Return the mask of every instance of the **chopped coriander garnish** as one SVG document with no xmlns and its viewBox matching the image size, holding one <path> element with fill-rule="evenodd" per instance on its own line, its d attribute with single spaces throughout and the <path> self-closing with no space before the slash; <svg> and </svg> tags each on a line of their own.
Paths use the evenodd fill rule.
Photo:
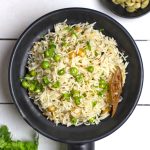
<svg viewBox="0 0 150 150">
<path fill-rule="evenodd" d="M 91 123 L 94 123 L 95 122 L 95 118 L 93 117 L 88 120 L 90 124 Z"/>
<path fill-rule="evenodd" d="M 62 96 L 63 99 L 69 101 L 70 99 L 71 94 L 69 93 L 63 93 Z"/>
<path fill-rule="evenodd" d="M 74 99 L 74 101 L 76 105 L 80 105 L 81 102 L 80 101 L 81 97 L 77 96 L 75 96 Z"/>
<path fill-rule="evenodd" d="M 60 83 L 61 82 L 57 81 L 51 86 L 54 88 L 59 88 L 60 87 Z"/>
<path fill-rule="evenodd" d="M 91 46 L 89 41 L 86 42 L 87 48 L 87 49 L 91 51 Z"/>
<path fill-rule="evenodd" d="M 93 101 L 92 103 L 92 107 L 95 107 L 97 103 L 97 101 Z"/>
<path fill-rule="evenodd" d="M 80 96 L 80 91 L 76 90 L 72 89 L 74 90 L 71 90 L 71 93 L 72 97 Z"/>
<path fill-rule="evenodd" d="M 74 126 L 77 122 L 77 118 L 73 117 L 71 118 L 71 122 Z"/>
<path fill-rule="evenodd" d="M 98 91 L 98 96 L 102 97 L 106 92 L 108 90 L 104 89 L 100 90 L 102 91 Z"/>
<path fill-rule="evenodd" d="M 78 37 L 75 31 L 75 27 L 67 26 L 69 27 L 64 28 L 70 32 L 70 34 L 76 37 Z"/>
</svg>

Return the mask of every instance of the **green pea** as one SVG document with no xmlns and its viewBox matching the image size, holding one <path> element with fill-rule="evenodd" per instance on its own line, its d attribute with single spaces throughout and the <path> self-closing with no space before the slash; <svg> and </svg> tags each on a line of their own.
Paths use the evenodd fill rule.
<svg viewBox="0 0 150 150">
<path fill-rule="evenodd" d="M 44 57 L 50 57 L 49 49 L 48 51 L 47 49 L 44 53 Z"/>
<path fill-rule="evenodd" d="M 31 84 L 32 83 L 36 85 L 39 84 L 38 80 L 32 80 Z"/>
<path fill-rule="evenodd" d="M 71 122 L 74 126 L 77 122 L 77 118 L 73 117 L 71 118 Z"/>
<path fill-rule="evenodd" d="M 107 90 L 108 89 L 108 85 L 106 81 L 104 79 L 100 79 L 99 83 L 99 87 L 102 89 L 106 89 Z"/>
<path fill-rule="evenodd" d="M 94 71 L 94 67 L 92 66 L 88 66 L 87 69 L 88 72 L 92 73 Z"/>
<path fill-rule="evenodd" d="M 81 82 L 82 81 L 84 76 L 82 75 L 84 74 L 78 74 L 75 78 L 75 79 L 77 82 Z"/>
<path fill-rule="evenodd" d="M 71 93 L 72 97 L 80 96 L 80 91 L 76 90 L 72 89 L 74 90 L 71 90 Z"/>
<path fill-rule="evenodd" d="M 38 93 L 42 92 L 43 88 L 43 87 L 40 83 L 38 86 L 37 85 L 34 91 L 34 92 L 38 94 Z"/>
<path fill-rule="evenodd" d="M 27 89 L 29 87 L 29 83 L 25 80 L 24 79 L 21 83 L 23 88 Z"/>
<path fill-rule="evenodd" d="M 76 105 L 80 105 L 81 102 L 80 101 L 81 97 L 77 96 L 75 96 L 74 99 L 74 101 Z"/>
<path fill-rule="evenodd" d="M 28 89 L 31 93 L 32 92 L 35 90 L 36 86 L 34 83 L 30 83 Z"/>
<path fill-rule="evenodd" d="M 50 82 L 47 76 L 44 76 L 43 79 L 44 84 L 47 85 L 50 83 Z"/>
<path fill-rule="evenodd" d="M 56 45 L 52 42 L 51 44 L 50 42 L 50 49 L 54 49 L 52 50 L 56 49 Z"/>
<path fill-rule="evenodd" d="M 100 84 L 99 86 L 100 88 L 104 89 L 106 85 L 104 84 Z"/>
<path fill-rule="evenodd" d="M 47 57 L 51 58 L 54 57 L 55 52 L 53 48 L 51 48 L 49 49 L 44 52 L 44 56 Z"/>
<path fill-rule="evenodd" d="M 63 93 L 62 96 L 62 98 L 68 101 L 70 100 L 70 95 L 71 97 L 70 93 Z"/>
<path fill-rule="evenodd" d="M 32 70 L 29 72 L 32 77 L 35 77 L 37 73 L 36 72 L 35 70 Z"/>
<path fill-rule="evenodd" d="M 61 82 L 57 81 L 51 86 L 54 88 L 59 88 L 60 87 L 60 83 Z"/>
<path fill-rule="evenodd" d="M 88 120 L 90 124 L 91 123 L 94 123 L 95 122 L 95 118 L 93 117 Z"/>
<path fill-rule="evenodd" d="M 93 101 L 95 102 L 92 102 L 92 106 L 95 107 L 97 103 L 97 101 Z"/>
<path fill-rule="evenodd" d="M 57 74 L 60 75 L 64 75 L 66 71 L 65 71 L 64 67 L 63 69 L 58 70 Z"/>
<path fill-rule="evenodd" d="M 72 76 L 76 76 L 78 73 L 78 69 L 75 67 L 71 67 L 70 69 L 70 73 Z"/>
<path fill-rule="evenodd" d="M 55 62 L 59 62 L 61 60 L 61 56 L 57 54 L 53 56 L 55 57 L 54 58 Z"/>
<path fill-rule="evenodd" d="M 42 69 L 46 69 L 50 67 L 50 65 L 49 61 L 42 61 L 41 65 Z"/>
<path fill-rule="evenodd" d="M 41 88 L 37 87 L 34 91 L 36 94 L 37 92 L 37 94 L 41 92 Z"/>
<path fill-rule="evenodd" d="M 101 84 L 106 84 L 106 81 L 104 79 L 100 79 L 99 82 Z"/>
</svg>

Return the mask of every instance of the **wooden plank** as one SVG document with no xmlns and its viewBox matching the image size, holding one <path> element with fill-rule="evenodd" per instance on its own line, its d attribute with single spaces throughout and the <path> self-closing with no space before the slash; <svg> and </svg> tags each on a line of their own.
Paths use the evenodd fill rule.
<svg viewBox="0 0 150 150">
<path fill-rule="evenodd" d="M 55 10 L 68 7 L 85 7 L 97 10 L 105 13 L 111 16 L 123 25 L 131 34 L 134 38 L 135 39 L 149 39 L 150 41 L 150 35 L 148 31 L 150 24 L 150 22 L 148 22 L 150 15 L 150 13 L 142 17 L 134 19 L 127 19 L 119 17 L 115 15 L 105 8 L 101 4 L 100 0 L 85 0 L 87 1 L 79 0 L 72 1 L 68 0 L 41 0 L 43 1 L 35 0 L 28 0 L 24 1 L 16 0 L 1 0 L 0 3 L 0 16 L 1 20 L 0 27 L 0 38 L 18 38 L 19 36 L 24 30 L 30 24 L 35 20 L 45 14 L 54 10 Z"/>
<path fill-rule="evenodd" d="M 8 75 L 8 66 L 9 60 L 13 47 L 15 43 L 15 41 L 0 41 L 0 75 L 1 73 L 0 80 L 0 103 L 5 103 L 12 102 L 11 97 L 9 93 L 8 82 L 7 73 Z M 149 49 L 150 45 L 150 41 L 139 41 L 137 42 L 136 42 L 138 46 L 142 56 L 143 60 L 145 75 L 143 90 L 141 97 L 139 101 L 139 104 L 150 104 L 150 100 L 149 102 L 150 97 L 148 89 L 149 89 L 150 78 L 150 73 L 149 69 L 150 59 L 149 60 L 150 53 Z"/>
<path fill-rule="evenodd" d="M 150 107 L 148 106 L 137 106 L 133 114 L 123 126 L 115 132 L 109 136 L 96 142 L 96 148 L 95 150 L 103 149 L 108 150 L 113 149 L 118 150 L 122 149 L 120 150 L 133 149 L 148 149 L 149 147 L 149 134 L 150 134 L 149 130 L 150 126 L 150 122 L 147 121 L 148 114 L 150 114 Z M 4 105 L 0 104 L 0 124 L 6 124 L 9 128 L 13 135 L 13 138 L 18 139 L 27 140 L 31 139 L 32 135 L 34 132 L 32 128 L 23 120 L 13 105 Z M 40 135 L 39 143 L 39 150 L 46 150 L 50 149 L 55 150 L 65 150 L 65 145 L 51 140 L 47 138 Z"/>
<path fill-rule="evenodd" d="M 12 102 L 11 97 L 9 92 L 8 83 L 8 68 L 11 52 L 12 54 L 12 49 L 13 49 L 15 41 L 0 41 L 0 103 L 5 103 Z"/>
<path fill-rule="evenodd" d="M 121 150 L 135 149 L 139 150 L 142 149 L 144 150 L 149 149 L 150 146 L 149 141 L 150 127 L 150 123 L 147 118 L 148 118 L 148 114 L 150 113 L 150 107 L 148 106 L 146 107 L 142 106 L 144 107 L 137 106 L 134 112 L 124 125 L 119 129 L 115 132 L 109 136 L 97 142 L 96 143 L 96 148 L 102 149 L 109 150 Z"/>
<path fill-rule="evenodd" d="M 149 51 L 150 45 L 150 41 L 144 41 L 146 42 L 141 41 L 137 41 L 139 42 L 136 42 L 139 48 L 143 62 L 144 70 L 144 81 L 143 88 L 139 102 L 139 104 L 150 104 L 150 97 L 149 90 L 150 76 L 150 72 L 149 68 L 150 60 L 149 55 L 150 57 L 150 49 Z"/>
<path fill-rule="evenodd" d="M 35 133 L 35 132 L 22 118 L 18 112 L 15 106 L 13 105 L 4 105 L 0 104 L 0 125 L 2 125 L 3 124 L 8 126 L 12 134 L 14 139 L 27 140 L 32 140 L 33 136 Z M 58 146 L 57 142 L 51 140 L 41 135 L 39 137 L 39 150 L 49 150 L 47 149 L 52 148 L 54 150 L 58 150 L 59 144 Z"/>
</svg>

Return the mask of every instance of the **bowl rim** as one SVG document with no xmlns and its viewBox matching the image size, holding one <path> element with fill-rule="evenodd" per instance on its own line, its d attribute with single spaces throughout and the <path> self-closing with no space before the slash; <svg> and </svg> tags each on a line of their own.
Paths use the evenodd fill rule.
<svg viewBox="0 0 150 150">
<path fill-rule="evenodd" d="M 46 137 L 54 140 L 57 141 L 65 143 L 73 143 L 71 144 L 80 143 L 84 143 L 96 141 L 105 137 L 111 134 L 122 126 L 127 120 L 130 116 L 134 110 L 139 100 L 139 96 L 140 97 L 143 85 L 144 76 L 144 72 L 142 60 L 139 50 L 135 42 L 129 33 L 121 24 L 111 17 L 103 13 L 96 10 L 91 9 L 87 8 L 77 7 L 68 7 L 70 8 L 65 8 L 56 10 L 46 14 L 42 16 L 29 25 L 20 36 L 17 41 L 12 52 L 9 63 L 8 73 L 9 89 L 11 96 L 19 112 L 25 121 L 34 129 Z M 40 130 L 30 121 L 26 117 L 23 112 L 20 108 L 19 104 L 16 99 L 13 89 L 12 80 L 12 75 L 11 75 L 13 71 L 12 68 L 13 63 L 15 54 L 18 46 L 24 37 L 27 32 L 36 24 L 44 19 L 50 15 L 53 14 L 64 11 L 68 11 L 70 10 L 81 11 L 95 13 L 103 16 L 107 18 L 116 24 L 125 32 L 132 42 L 136 49 L 137 54 L 139 58 L 140 65 L 141 71 L 141 76 L 139 90 L 138 94 L 135 99 L 135 102 L 127 116 L 123 119 L 121 123 L 119 124 L 114 128 L 103 135 L 99 137 L 96 137 L 91 139 L 79 141 L 69 140 L 71 139 L 66 140 L 60 139 L 47 134 L 41 130 Z"/>
<path fill-rule="evenodd" d="M 101 2 L 107 10 L 108 10 L 117 16 L 127 19 L 135 19 L 143 16 L 149 13 L 150 13 L 150 1 L 149 3 L 147 7 L 148 7 L 147 11 L 146 11 L 143 13 L 139 15 L 136 14 L 132 16 L 128 15 L 130 16 L 124 15 L 122 15 L 116 11 L 116 10 L 109 7 L 109 5 L 108 7 L 106 3 L 110 3 L 110 5 L 118 7 L 120 7 L 120 9 L 124 10 L 124 8 L 122 8 L 122 7 L 118 5 L 118 6 L 111 1 L 112 2 L 106 2 L 111 0 L 102 0 L 102 2 Z M 136 13 L 134 12 L 132 13 L 128 13 L 131 14 Z M 140 11 L 143 9 L 138 10 Z M 144 9 L 146 9 L 145 7 Z"/>
</svg>

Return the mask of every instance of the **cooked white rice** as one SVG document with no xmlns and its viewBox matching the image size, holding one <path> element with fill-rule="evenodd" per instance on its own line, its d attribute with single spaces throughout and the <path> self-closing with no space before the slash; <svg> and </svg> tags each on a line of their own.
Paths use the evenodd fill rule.
<svg viewBox="0 0 150 150">
<path fill-rule="evenodd" d="M 54 32 L 50 32 L 44 36 L 43 40 L 34 43 L 33 47 L 29 53 L 28 64 L 27 66 L 29 70 L 35 70 L 37 74 L 36 78 L 41 84 L 43 76 L 47 76 L 51 82 L 48 86 L 44 86 L 44 90 L 38 94 L 35 94 L 29 91 L 29 95 L 40 108 L 47 117 L 49 119 L 53 121 L 57 124 L 61 123 L 70 127 L 73 123 L 76 126 L 83 124 L 89 125 L 92 124 L 99 124 L 100 121 L 110 115 L 110 111 L 106 110 L 111 106 L 108 102 L 108 90 L 100 97 L 97 93 L 102 90 L 99 86 L 99 81 L 101 78 L 109 84 L 110 79 L 112 75 L 115 70 L 116 66 L 119 66 L 122 72 L 123 84 L 125 83 L 126 74 L 125 70 L 128 64 L 124 55 L 124 54 L 119 52 L 116 41 L 111 37 L 106 36 L 101 32 L 93 28 L 94 24 L 85 23 L 81 23 L 72 25 L 67 25 L 66 21 L 55 25 L 54 28 Z M 60 55 L 61 57 L 60 61 L 56 63 L 53 59 L 45 58 L 44 53 L 49 47 L 50 40 L 53 40 L 56 46 L 55 53 Z M 80 104 L 77 105 L 74 101 L 74 99 L 71 95 L 68 101 L 62 98 L 62 93 L 70 93 L 71 90 L 76 90 L 80 91 Z M 77 67 L 79 74 L 83 74 L 83 79 L 81 82 L 77 82 L 75 78 L 70 73 L 70 67 Z M 43 60 L 47 60 L 51 63 L 51 67 L 48 69 L 41 69 L 41 63 Z M 51 84 L 57 81 L 61 82 L 59 88 L 53 88 Z M 60 76 L 57 71 L 63 68 L 65 68 L 65 74 Z M 87 71 L 87 66 L 93 66 L 94 70 L 92 73 Z M 92 118 L 95 121 L 88 121 Z M 71 122 L 74 117 L 74 123 Z"/>
</svg>

